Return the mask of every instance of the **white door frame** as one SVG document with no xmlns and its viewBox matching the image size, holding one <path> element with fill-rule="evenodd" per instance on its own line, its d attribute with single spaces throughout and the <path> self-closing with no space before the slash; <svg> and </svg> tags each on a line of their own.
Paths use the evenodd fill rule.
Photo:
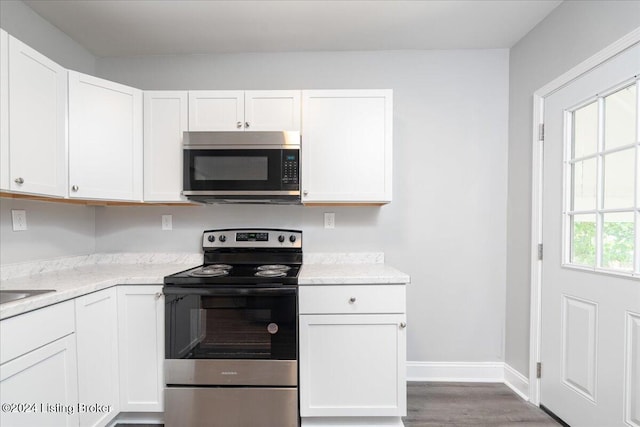
<svg viewBox="0 0 640 427">
<path fill-rule="evenodd" d="M 537 364 L 540 360 L 541 338 L 541 318 L 542 262 L 538 258 L 538 246 L 542 241 L 542 201 L 543 157 L 543 142 L 541 138 L 540 126 L 544 121 L 544 104 L 545 98 L 594 68 L 635 44 L 640 42 L 640 27 L 633 31 L 534 92 L 533 96 L 532 177 L 531 273 L 530 338 L 529 373 L 529 401 L 536 405 L 540 405 L 540 380 L 537 376 Z"/>
</svg>

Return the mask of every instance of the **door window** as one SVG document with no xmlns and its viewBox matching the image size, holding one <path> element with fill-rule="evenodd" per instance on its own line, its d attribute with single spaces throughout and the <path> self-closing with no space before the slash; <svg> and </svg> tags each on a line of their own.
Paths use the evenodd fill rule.
<svg viewBox="0 0 640 427">
<path fill-rule="evenodd" d="M 624 274 L 640 275 L 640 228 L 638 155 L 640 150 L 638 133 L 639 121 L 638 81 L 634 80 L 604 94 L 595 96 L 567 112 L 566 116 L 565 163 L 565 176 L 568 183 L 565 204 L 565 265 Z"/>
</svg>

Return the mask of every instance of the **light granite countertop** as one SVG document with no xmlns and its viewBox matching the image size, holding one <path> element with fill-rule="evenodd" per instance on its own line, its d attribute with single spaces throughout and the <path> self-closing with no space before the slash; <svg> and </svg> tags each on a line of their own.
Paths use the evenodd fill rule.
<svg viewBox="0 0 640 427">
<path fill-rule="evenodd" d="M 51 289 L 55 291 L 34 296 L 0 305 L 0 320 L 117 285 L 135 284 L 140 285 L 162 285 L 164 276 L 188 269 L 201 264 L 201 254 L 95 254 L 86 257 L 73 257 L 58 260 L 10 266 L 6 268 L 0 286 L 1 290 L 32 290 Z M 299 276 L 299 285 L 364 284 L 401 284 L 410 282 L 409 276 L 384 263 L 384 255 L 379 253 L 364 253 L 362 254 L 315 254 L 305 255 L 305 260 Z"/>
<path fill-rule="evenodd" d="M 410 282 L 410 276 L 386 264 L 380 263 L 368 264 L 358 263 L 356 264 L 304 264 L 300 273 L 298 282 L 300 286 L 307 285 L 321 285 L 344 284 L 358 285 L 359 284 L 406 284 Z"/>
<path fill-rule="evenodd" d="M 0 281 L 0 290 L 30 290 L 51 289 L 56 291 L 37 295 L 24 299 L 6 303 L 0 305 L 0 319 L 3 319 L 104 289 L 117 285 L 128 284 L 151 285 L 162 285 L 164 276 L 193 267 L 199 264 L 101 264 L 97 265 L 86 265 L 57 271 L 53 271 Z"/>
</svg>

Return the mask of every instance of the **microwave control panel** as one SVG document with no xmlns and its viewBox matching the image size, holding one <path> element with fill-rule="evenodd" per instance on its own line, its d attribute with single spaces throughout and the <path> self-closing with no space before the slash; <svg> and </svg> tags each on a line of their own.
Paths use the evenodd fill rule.
<svg viewBox="0 0 640 427">
<path fill-rule="evenodd" d="M 291 184 L 298 184 L 299 180 L 299 150 L 282 150 L 282 182 L 284 185 Z"/>
</svg>

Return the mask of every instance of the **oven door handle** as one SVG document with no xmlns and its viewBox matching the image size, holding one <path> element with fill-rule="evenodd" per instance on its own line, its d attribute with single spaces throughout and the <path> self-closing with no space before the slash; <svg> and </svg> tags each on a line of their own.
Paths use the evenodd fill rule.
<svg viewBox="0 0 640 427">
<path fill-rule="evenodd" d="M 166 295 L 180 295 L 184 296 L 189 295 L 214 296 L 272 296 L 295 295 L 297 292 L 297 288 L 293 287 L 273 287 L 263 288 L 235 287 L 231 288 L 223 287 L 199 288 L 183 287 L 165 286 L 162 292 Z"/>
</svg>

